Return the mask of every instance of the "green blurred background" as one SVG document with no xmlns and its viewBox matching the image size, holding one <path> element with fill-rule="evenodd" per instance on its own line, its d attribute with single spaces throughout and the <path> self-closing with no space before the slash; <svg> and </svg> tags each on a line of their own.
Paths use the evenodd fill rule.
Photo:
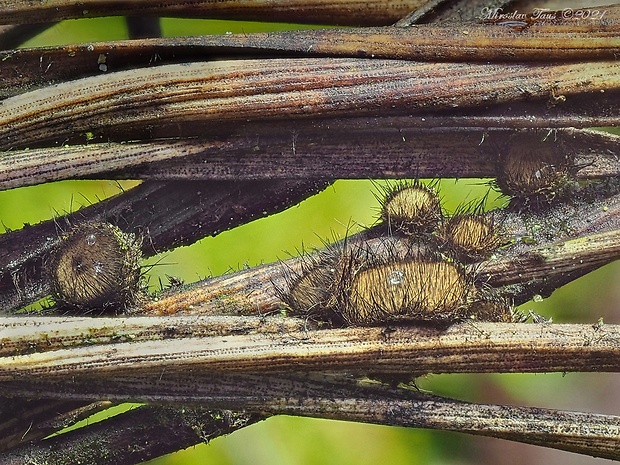
<svg viewBox="0 0 620 465">
<path fill-rule="evenodd" d="M 220 465 L 315 464 L 332 463 L 337 465 L 472 464 L 484 463 L 507 464 L 537 463 L 570 465 L 594 463 L 594 460 L 578 455 L 498 440 L 451 433 L 378 426 L 304 418 L 276 417 L 244 429 L 226 437 L 148 462 L 152 465 L 183 465 L 201 463 Z M 151 284 L 170 274 L 189 282 L 211 275 L 284 258 L 302 247 L 320 246 L 324 238 L 342 237 L 351 225 L 355 229 L 374 224 L 379 206 L 370 180 L 339 181 L 325 191 L 282 213 L 265 218 L 152 259 L 150 263 L 160 262 L 151 271 Z M 471 401 L 526 405 L 620 414 L 620 404 L 614 396 L 620 386 L 619 376 L 608 374 L 558 374 L 514 375 L 446 375 L 425 377 L 417 383 L 422 389 Z M 0 192 L 0 222 L 9 229 L 20 229 L 24 223 L 35 223 L 119 192 L 120 187 L 130 188 L 135 182 L 87 181 L 70 181 Z M 620 291 L 617 286 L 620 264 L 611 264 L 556 291 L 548 300 L 523 304 L 522 309 L 535 311 L 558 322 L 595 323 L 601 316 L 606 323 L 620 323 Z M 126 38 L 127 30 L 122 17 L 68 21 L 60 23 L 24 45 L 36 46 L 120 39 Z M 169 36 L 292 29 L 294 25 L 195 20 L 163 19 L 163 34 Z M 440 190 L 448 209 L 454 209 L 459 203 L 483 196 L 489 191 L 485 180 L 443 180 Z M 491 194 L 491 200 L 501 206 L 502 200 Z"/>
</svg>

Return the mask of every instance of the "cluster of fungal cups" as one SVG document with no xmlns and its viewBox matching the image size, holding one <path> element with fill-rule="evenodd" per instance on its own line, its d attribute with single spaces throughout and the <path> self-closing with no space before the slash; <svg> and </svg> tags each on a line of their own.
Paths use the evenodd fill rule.
<svg viewBox="0 0 620 465">
<path fill-rule="evenodd" d="M 485 321 L 511 321 L 511 307 L 482 283 L 477 282 L 474 263 L 491 255 L 505 242 L 495 215 L 491 213 L 483 214 L 480 207 L 462 207 L 455 215 L 445 216 L 436 188 L 414 181 L 386 188 L 382 201 L 380 225 L 359 235 L 328 246 L 313 254 L 302 257 L 300 271 L 291 276 L 288 292 L 281 295 L 294 314 L 340 325 L 364 326 L 394 321 L 426 321 L 447 323 L 463 319 L 473 319 Z"/>
<path fill-rule="evenodd" d="M 475 319 L 489 321 L 511 321 L 514 315 L 508 303 L 477 279 L 475 264 L 488 258 L 505 243 L 509 242 L 502 230 L 502 211 L 483 213 L 481 205 L 462 206 L 454 215 L 445 215 L 434 185 L 413 182 L 399 184 L 385 189 L 381 201 L 381 225 L 370 230 L 301 259 L 301 270 L 293 274 L 282 297 L 294 314 L 345 325 L 369 325 L 401 320 L 449 322 L 461 319 Z M 578 186 L 574 175 L 579 169 L 570 150 L 552 137 L 553 131 L 534 135 L 529 131 L 515 133 L 505 147 L 494 147 L 492 154 L 498 176 L 494 184 L 510 201 L 506 211 L 540 214 Z"/>
</svg>

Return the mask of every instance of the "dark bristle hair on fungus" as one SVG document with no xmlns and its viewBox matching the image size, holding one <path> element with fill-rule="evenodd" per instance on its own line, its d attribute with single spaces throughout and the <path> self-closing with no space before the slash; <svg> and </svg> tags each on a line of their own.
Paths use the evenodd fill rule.
<svg viewBox="0 0 620 465">
<path fill-rule="evenodd" d="M 515 205 L 535 208 L 542 207 L 549 204 L 566 193 L 571 185 L 571 180 L 577 169 L 572 157 L 564 153 L 561 145 L 547 132 L 544 137 L 541 133 L 538 138 L 530 133 L 517 133 L 511 137 L 508 143 L 498 149 L 499 153 L 497 164 L 497 176 L 496 185 L 503 193 L 511 198 L 511 204 Z"/>
<path fill-rule="evenodd" d="M 427 185 L 417 180 L 415 181 L 402 181 L 380 187 L 381 191 L 377 196 L 381 205 L 381 219 L 387 226 L 390 232 L 412 235 L 423 233 L 430 233 L 436 229 L 442 218 L 442 211 L 441 202 L 436 190 L 436 182 Z"/>
<path fill-rule="evenodd" d="M 132 234 L 125 233 L 110 223 L 87 223 L 76 226 L 61 240 L 48 265 L 52 297 L 56 302 L 60 309 L 70 312 L 83 314 L 90 313 L 122 313 L 136 302 L 140 294 L 141 282 L 141 241 Z"/>
</svg>

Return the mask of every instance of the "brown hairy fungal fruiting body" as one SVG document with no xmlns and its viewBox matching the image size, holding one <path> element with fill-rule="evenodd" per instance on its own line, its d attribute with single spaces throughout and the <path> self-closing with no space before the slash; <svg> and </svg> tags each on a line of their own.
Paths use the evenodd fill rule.
<svg viewBox="0 0 620 465">
<path fill-rule="evenodd" d="M 301 263 L 301 269 L 297 272 L 287 272 L 287 285 L 285 289 L 275 288 L 282 300 L 289 306 L 291 315 L 303 317 L 318 321 L 324 321 L 336 324 L 341 324 L 339 315 L 335 311 L 335 300 L 336 290 L 342 277 L 343 269 L 342 253 L 346 246 L 346 240 L 341 243 L 333 244 L 326 244 L 324 248 L 311 254 L 302 253 L 300 257 Z"/>
<path fill-rule="evenodd" d="M 65 236 L 54 253 L 49 264 L 50 281 L 53 298 L 61 308 L 82 313 L 103 312 L 119 313 L 135 303 L 140 291 L 141 271 L 140 263 L 141 255 L 141 241 L 137 240 L 133 234 L 126 234 L 117 227 L 107 223 L 88 223 L 75 227 L 69 234 Z"/>
<path fill-rule="evenodd" d="M 401 182 L 391 186 L 389 185 L 383 188 L 383 196 L 380 200 L 381 204 L 381 218 L 391 231 L 407 234 L 429 233 L 436 229 L 442 217 L 441 201 L 433 185 L 426 185 L 418 181 L 412 182 Z"/>
<path fill-rule="evenodd" d="M 488 257 L 506 242 L 501 233 L 501 229 L 498 224 L 494 216 L 477 213 L 470 214 L 457 214 L 447 219 L 442 225 L 438 233 L 445 246 L 454 257 L 464 262 L 468 262 L 479 259 Z"/>
<path fill-rule="evenodd" d="M 364 325 L 403 319 L 432 320 L 453 320 L 467 316 L 462 312 L 466 309 L 473 288 L 464 275 L 454 264 L 446 262 L 429 262 L 411 260 L 371 266 L 359 272 L 352 279 L 351 288 L 344 290 L 342 313 L 345 320 L 351 324 Z"/>
<path fill-rule="evenodd" d="M 571 180 L 576 169 L 573 158 L 563 152 L 562 147 L 549 137 L 539 140 L 530 134 L 522 134 L 516 133 L 505 146 L 499 149 L 499 156 L 497 166 L 497 187 L 515 203 L 528 206 L 541 206 L 547 204 L 566 193 L 571 184 Z"/>
<path fill-rule="evenodd" d="M 334 305 L 333 299 L 335 282 L 337 278 L 336 269 L 327 264 L 311 269 L 309 269 L 298 277 L 290 288 L 290 292 L 282 297 L 293 310 L 292 314 L 321 320 L 330 321 L 337 315 L 332 309 Z"/>
<path fill-rule="evenodd" d="M 513 308 L 507 300 L 499 296 L 488 290 L 481 290 L 477 289 L 477 298 L 470 304 L 468 312 L 470 318 L 478 321 L 499 322 L 511 322 L 515 321 L 515 313 Z"/>
</svg>

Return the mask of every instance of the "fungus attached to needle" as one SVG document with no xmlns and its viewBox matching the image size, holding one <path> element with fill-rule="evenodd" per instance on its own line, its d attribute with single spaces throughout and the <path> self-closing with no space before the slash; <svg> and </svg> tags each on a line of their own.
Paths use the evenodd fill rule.
<svg viewBox="0 0 620 465">
<path fill-rule="evenodd" d="M 442 217 L 441 201 L 433 185 L 428 186 L 418 181 L 412 182 L 401 182 L 393 186 L 383 187 L 383 197 L 379 199 L 381 203 L 381 219 L 387 224 L 391 231 L 407 234 L 429 233 L 436 229 Z"/>
<path fill-rule="evenodd" d="M 50 281 L 53 298 L 62 309 L 79 313 L 121 313 L 136 302 L 140 293 L 141 269 L 140 265 L 141 255 L 141 241 L 136 239 L 134 235 L 125 233 L 117 227 L 107 223 L 86 223 L 75 227 L 71 232 L 64 237 L 54 253 L 49 264 Z"/>
<path fill-rule="evenodd" d="M 463 262 L 469 262 L 474 260 L 488 257 L 500 247 L 505 241 L 501 233 L 501 229 L 493 216 L 476 213 L 470 214 L 457 214 L 447 219 L 439 230 L 438 235 L 444 243 L 451 255 Z"/>
<path fill-rule="evenodd" d="M 456 265 L 446 262 L 432 262 L 412 260 L 370 266 L 353 277 L 350 289 L 343 290 L 343 318 L 351 324 L 364 325 L 397 320 L 455 320 L 465 316 L 469 298 L 473 290 L 473 285 Z"/>
<path fill-rule="evenodd" d="M 526 135 L 516 134 L 505 147 L 500 150 L 497 168 L 497 176 L 496 185 L 504 194 L 510 197 L 514 203 L 535 207 L 548 204 L 565 193 L 571 185 L 572 176 L 577 169 L 572 158 L 564 153 L 559 145 L 550 140 L 542 141 L 532 140 L 533 135 Z"/>
</svg>

